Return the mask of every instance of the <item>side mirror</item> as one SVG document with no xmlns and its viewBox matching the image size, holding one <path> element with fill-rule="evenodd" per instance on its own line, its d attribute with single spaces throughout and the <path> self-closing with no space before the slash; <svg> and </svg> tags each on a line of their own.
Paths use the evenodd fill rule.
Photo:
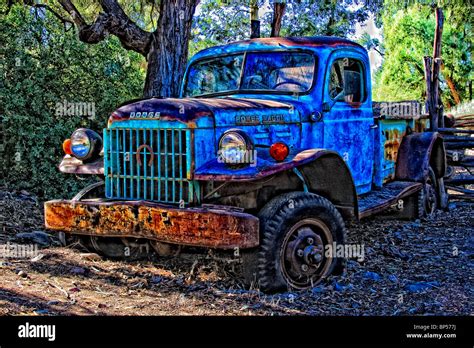
<svg viewBox="0 0 474 348">
<path fill-rule="evenodd" d="M 345 95 L 345 90 L 343 89 L 332 101 L 328 102 L 324 102 L 322 105 L 322 111 L 325 112 L 329 112 L 335 104 L 341 97 Z"/>
<path fill-rule="evenodd" d="M 344 70 L 344 79 L 343 83 L 344 87 L 332 100 L 328 102 L 324 102 L 322 106 L 322 112 L 329 112 L 337 101 L 343 101 L 343 97 L 352 95 L 356 98 L 360 98 L 361 90 L 361 76 L 360 72 L 348 70 Z"/>
</svg>

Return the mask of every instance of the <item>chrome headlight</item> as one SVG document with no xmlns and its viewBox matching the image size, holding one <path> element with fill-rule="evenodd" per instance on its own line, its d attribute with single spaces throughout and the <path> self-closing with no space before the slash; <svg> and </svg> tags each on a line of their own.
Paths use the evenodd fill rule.
<svg viewBox="0 0 474 348">
<path fill-rule="evenodd" d="M 97 133 L 89 129 L 81 128 L 73 132 L 71 136 L 71 151 L 73 156 L 85 162 L 97 158 L 103 146 L 102 139 Z"/>
<path fill-rule="evenodd" d="M 254 148 L 253 144 L 246 133 L 237 129 L 232 129 L 223 133 L 219 141 L 218 160 L 223 163 L 230 164 L 251 164 L 255 162 Z"/>
</svg>

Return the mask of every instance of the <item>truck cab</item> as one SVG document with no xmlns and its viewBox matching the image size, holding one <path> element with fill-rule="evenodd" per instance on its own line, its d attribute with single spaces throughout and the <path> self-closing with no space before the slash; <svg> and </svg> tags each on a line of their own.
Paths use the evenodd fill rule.
<svg viewBox="0 0 474 348">
<path fill-rule="evenodd" d="M 356 220 L 395 208 L 398 214 L 407 217 L 420 217 L 431 213 L 442 203 L 445 154 L 442 139 L 437 133 L 429 131 L 429 121 L 420 113 L 408 108 L 395 113 L 393 103 L 372 103 L 370 66 L 366 49 L 351 41 L 332 37 L 268 38 L 248 40 L 210 48 L 197 53 L 189 62 L 178 98 L 155 97 L 127 102 L 112 113 L 102 134 L 88 129 L 77 129 L 64 144 L 66 154 L 59 168 L 64 173 L 97 174 L 102 180 L 77 194 L 72 200 L 53 200 L 45 203 L 46 227 L 59 232 L 64 242 L 73 238 L 96 251 L 112 257 L 119 256 L 128 248 L 146 244 L 163 256 L 176 255 L 182 246 L 230 250 L 242 257 L 246 281 L 265 291 L 277 291 L 289 287 L 303 289 L 313 286 L 332 273 L 342 271 L 345 258 L 328 251 L 329 246 L 344 245 L 345 220 Z"/>
</svg>

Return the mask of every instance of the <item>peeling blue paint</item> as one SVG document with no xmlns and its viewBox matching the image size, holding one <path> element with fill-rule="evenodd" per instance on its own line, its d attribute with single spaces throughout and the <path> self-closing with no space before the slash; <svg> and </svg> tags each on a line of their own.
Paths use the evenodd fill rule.
<svg viewBox="0 0 474 348">
<path fill-rule="evenodd" d="M 341 38 L 316 37 L 312 38 L 278 38 L 249 40 L 211 48 L 201 51 L 190 60 L 190 65 L 199 60 L 226 54 L 259 51 L 277 51 L 309 52 L 314 55 L 316 64 L 312 87 L 308 92 L 297 94 L 255 93 L 238 93 L 210 98 L 153 98 L 135 101 L 117 109 L 109 119 L 109 128 L 148 129 L 192 129 L 193 135 L 192 149 L 187 149 L 193 157 L 190 178 L 196 177 L 200 180 L 211 180 L 214 176 L 230 180 L 247 180 L 259 178 L 265 173 L 273 173 L 280 170 L 290 170 L 313 158 L 307 155 L 302 162 L 297 156 L 307 150 L 322 149 L 331 150 L 338 153 L 349 166 L 358 195 L 369 192 L 374 184 L 378 188 L 395 175 L 396 152 L 408 126 L 414 128 L 414 120 L 388 120 L 374 119 L 372 107 L 370 65 L 366 50 L 357 44 Z M 225 165 L 217 160 L 218 142 L 223 133 L 232 128 L 237 128 L 246 132 L 257 148 L 257 165 L 237 168 Z M 361 65 L 363 97 L 357 102 L 344 100 L 333 102 L 329 91 L 331 68 L 334 62 L 347 58 L 355 60 Z M 286 160 L 279 163 L 269 156 L 268 147 L 276 142 L 284 142 L 290 149 L 290 154 Z M 322 107 L 329 104 L 329 109 Z"/>
</svg>

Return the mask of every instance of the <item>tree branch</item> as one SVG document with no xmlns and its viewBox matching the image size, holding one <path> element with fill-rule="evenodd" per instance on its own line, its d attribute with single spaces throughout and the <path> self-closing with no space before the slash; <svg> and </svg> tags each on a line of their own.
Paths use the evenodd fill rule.
<svg viewBox="0 0 474 348">
<path fill-rule="evenodd" d="M 271 37 L 276 37 L 280 36 L 280 32 L 281 28 L 282 20 L 285 10 L 286 6 L 286 2 L 280 2 L 274 1 L 273 19 L 271 27 Z"/>
<path fill-rule="evenodd" d="M 11 8 L 13 5 L 14 0 L 8 0 L 7 7 L 5 11 L 4 12 L 0 12 L 1 14 L 6 16 L 7 15 L 8 15 L 11 9 Z"/>
<path fill-rule="evenodd" d="M 75 24 L 70 20 L 65 18 L 58 13 L 49 6 L 45 4 L 33 4 L 32 7 L 37 8 L 43 8 L 49 11 L 50 12 L 64 24 L 66 23 Z"/>
<path fill-rule="evenodd" d="M 72 17 L 73 21 L 79 29 L 80 29 L 88 24 L 86 22 L 80 13 L 74 5 L 70 0 L 58 0 L 59 3 L 63 8 Z"/>
<path fill-rule="evenodd" d="M 138 27 L 125 13 L 116 0 L 101 0 L 100 4 L 105 13 L 100 13 L 96 19 L 92 24 L 88 24 L 74 5 L 71 0 L 58 0 L 63 9 L 70 14 L 79 31 L 79 39 L 84 42 L 93 44 L 102 41 L 110 34 L 117 36 L 124 48 L 135 51 L 145 56 L 147 55 L 152 38 L 152 34 Z"/>
<path fill-rule="evenodd" d="M 379 49 L 374 46 L 375 47 L 372 47 L 375 51 L 379 53 L 383 58 L 385 54 L 379 50 Z"/>
</svg>

